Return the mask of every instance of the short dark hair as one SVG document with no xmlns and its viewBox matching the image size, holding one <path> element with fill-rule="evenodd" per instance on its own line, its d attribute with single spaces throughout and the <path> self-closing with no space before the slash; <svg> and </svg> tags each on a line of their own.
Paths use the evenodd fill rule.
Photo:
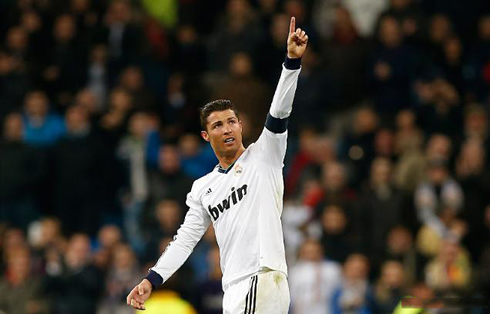
<svg viewBox="0 0 490 314">
<path fill-rule="evenodd" d="M 200 113 L 200 121 L 202 129 L 202 130 L 206 131 L 207 129 L 207 119 L 211 113 L 212 113 L 216 111 L 233 110 L 238 119 L 238 113 L 236 109 L 235 110 L 234 105 L 231 101 L 231 100 L 224 99 L 220 99 L 209 102 L 199 109 Z"/>
</svg>

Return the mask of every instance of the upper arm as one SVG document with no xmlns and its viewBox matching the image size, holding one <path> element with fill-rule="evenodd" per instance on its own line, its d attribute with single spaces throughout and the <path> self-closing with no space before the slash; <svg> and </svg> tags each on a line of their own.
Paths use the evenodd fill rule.
<svg viewBox="0 0 490 314">
<path fill-rule="evenodd" d="M 256 143 L 256 148 L 259 158 L 267 164 L 273 166 L 277 168 L 282 168 L 285 155 L 287 147 L 287 131 L 280 133 L 275 133 L 269 130 L 266 126 L 263 130 L 259 138 Z"/>
<path fill-rule="evenodd" d="M 187 236 L 185 238 L 192 242 L 193 248 L 198 241 L 199 241 L 206 231 L 211 221 L 209 216 L 198 199 L 193 195 L 191 190 L 187 197 L 186 204 L 189 208 L 189 209 L 185 217 L 184 222 L 178 232 L 177 236 L 184 232 Z"/>
</svg>

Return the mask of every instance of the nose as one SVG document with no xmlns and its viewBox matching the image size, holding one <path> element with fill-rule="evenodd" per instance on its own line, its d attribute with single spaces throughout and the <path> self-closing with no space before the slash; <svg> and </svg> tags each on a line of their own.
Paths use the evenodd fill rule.
<svg viewBox="0 0 490 314">
<path fill-rule="evenodd" d="M 229 125 L 225 125 L 224 132 L 226 134 L 227 134 L 231 133 L 231 129 Z"/>
</svg>

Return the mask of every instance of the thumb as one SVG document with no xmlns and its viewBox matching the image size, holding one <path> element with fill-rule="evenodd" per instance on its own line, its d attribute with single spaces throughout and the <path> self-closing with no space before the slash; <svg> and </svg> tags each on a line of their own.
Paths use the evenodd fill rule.
<svg viewBox="0 0 490 314">
<path fill-rule="evenodd" d="M 143 295 L 144 293 L 144 287 L 142 285 L 138 285 L 138 293 L 139 295 Z"/>
</svg>

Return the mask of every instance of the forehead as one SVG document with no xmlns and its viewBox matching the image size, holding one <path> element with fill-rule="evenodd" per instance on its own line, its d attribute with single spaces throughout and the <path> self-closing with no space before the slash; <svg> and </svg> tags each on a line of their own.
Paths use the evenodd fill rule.
<svg viewBox="0 0 490 314">
<path fill-rule="evenodd" d="M 210 114 L 207 119 L 207 123 L 213 124 L 214 123 L 220 121 L 225 121 L 229 119 L 230 118 L 237 118 L 237 117 L 234 111 L 230 109 L 226 109 L 226 110 L 219 111 L 215 111 Z"/>
</svg>

